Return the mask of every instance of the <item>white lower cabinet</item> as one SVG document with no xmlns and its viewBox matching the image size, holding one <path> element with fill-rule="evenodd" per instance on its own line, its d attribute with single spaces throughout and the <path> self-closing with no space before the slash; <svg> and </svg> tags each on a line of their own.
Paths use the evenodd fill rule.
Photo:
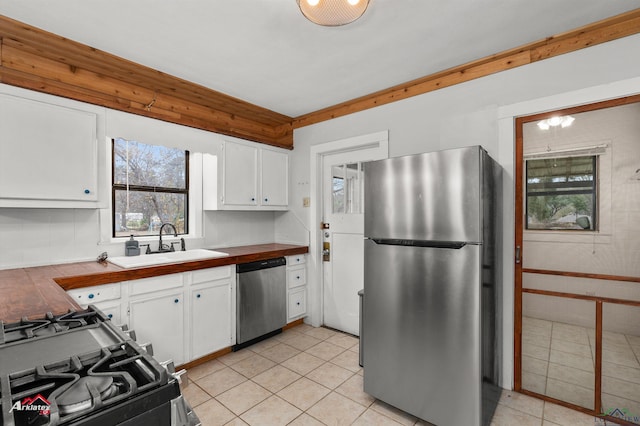
<svg viewBox="0 0 640 426">
<path fill-rule="evenodd" d="M 151 342 L 155 357 L 160 361 L 173 360 L 177 366 L 233 345 L 235 337 L 232 331 L 233 318 L 231 266 L 219 267 L 132 281 L 128 282 L 128 327 L 134 330 L 139 344 Z"/>
<path fill-rule="evenodd" d="M 184 273 L 167 275 L 137 280 L 128 282 L 127 289 L 127 311 L 129 328 L 135 331 L 137 342 L 141 344 L 152 343 L 154 357 L 161 362 L 171 359 L 177 365 L 186 362 L 184 332 L 185 326 Z"/>
<path fill-rule="evenodd" d="M 67 292 L 82 308 L 87 308 L 88 305 L 94 305 L 116 324 L 121 325 L 122 321 L 121 283 L 114 283 L 103 285 L 83 288 L 79 289 L 71 290 Z"/>
<path fill-rule="evenodd" d="M 234 334 L 232 328 L 232 290 L 231 267 L 222 267 L 191 272 L 192 282 L 189 290 L 190 300 L 190 311 L 189 315 L 190 325 L 189 339 L 190 343 L 190 352 L 189 359 L 196 359 L 230 346 L 234 344 Z"/>
<path fill-rule="evenodd" d="M 304 287 L 288 292 L 288 317 L 290 320 L 294 320 L 303 316 L 306 314 L 306 287 Z"/>
<path fill-rule="evenodd" d="M 287 313 L 288 323 L 303 317 L 306 316 L 307 306 L 306 265 L 306 260 L 305 255 L 296 255 L 294 256 L 287 256 Z"/>
<path fill-rule="evenodd" d="M 171 359 L 178 365 L 185 362 L 184 347 L 184 307 L 183 292 L 181 288 L 177 291 L 149 294 L 129 302 L 129 327 L 135 331 L 138 343 L 143 344 L 151 341 L 155 358 L 162 362 Z"/>
</svg>

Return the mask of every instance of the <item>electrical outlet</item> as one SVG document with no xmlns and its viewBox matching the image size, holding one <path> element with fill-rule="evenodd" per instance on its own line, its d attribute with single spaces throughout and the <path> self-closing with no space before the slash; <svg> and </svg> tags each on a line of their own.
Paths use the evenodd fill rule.
<svg viewBox="0 0 640 426">
<path fill-rule="evenodd" d="M 303 207 L 310 207 L 310 197 L 304 197 L 303 200 Z"/>
</svg>

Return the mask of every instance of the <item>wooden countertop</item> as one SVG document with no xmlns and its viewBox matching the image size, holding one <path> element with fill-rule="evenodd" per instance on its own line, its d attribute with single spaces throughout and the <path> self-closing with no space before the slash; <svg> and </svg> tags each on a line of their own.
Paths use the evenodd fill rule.
<svg viewBox="0 0 640 426">
<path fill-rule="evenodd" d="M 293 245 L 272 243 L 266 244 L 214 249 L 218 251 L 229 253 L 228 257 L 201 260 L 136 268 L 124 268 L 108 263 L 86 262 L 4 270 L 0 270 L 0 320 L 7 322 L 15 322 L 24 317 L 34 318 L 41 317 L 46 313 L 62 314 L 71 309 L 81 309 L 66 293 L 67 290 L 138 279 L 234 264 L 244 263 L 276 257 L 308 253 L 308 247 Z"/>
</svg>

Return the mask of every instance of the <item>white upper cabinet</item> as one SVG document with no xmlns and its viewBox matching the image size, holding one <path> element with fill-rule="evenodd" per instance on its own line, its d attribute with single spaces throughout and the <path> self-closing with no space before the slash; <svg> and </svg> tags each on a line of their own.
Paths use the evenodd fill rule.
<svg viewBox="0 0 640 426">
<path fill-rule="evenodd" d="M 208 154 L 203 154 L 203 205 L 205 210 L 286 210 L 288 206 L 289 155 L 287 151 L 276 148 L 262 147 L 254 144 L 225 140 L 221 147 L 218 155 Z"/>
<path fill-rule="evenodd" d="M 95 208 L 98 200 L 98 170 L 97 115 L 94 113 L 0 93 L 0 207 L 84 207 Z"/>
<path fill-rule="evenodd" d="M 261 196 L 260 203 L 265 206 L 269 206 L 273 207 L 278 206 L 287 208 L 288 202 L 288 153 L 280 152 L 267 149 L 261 149 Z"/>
<path fill-rule="evenodd" d="M 254 206 L 258 205 L 258 189 L 257 180 L 258 172 L 257 168 L 258 164 L 258 149 L 255 147 L 232 143 L 225 143 L 223 150 L 223 202 L 225 205 L 242 206 Z"/>
</svg>

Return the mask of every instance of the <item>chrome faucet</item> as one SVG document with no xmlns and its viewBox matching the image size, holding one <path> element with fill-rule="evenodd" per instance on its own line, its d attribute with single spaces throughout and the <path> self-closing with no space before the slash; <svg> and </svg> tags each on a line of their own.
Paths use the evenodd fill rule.
<svg viewBox="0 0 640 426">
<path fill-rule="evenodd" d="M 172 228 L 174 233 L 174 237 L 177 237 L 178 235 L 177 231 L 175 227 L 172 223 L 163 223 L 160 228 L 159 233 L 159 243 L 158 252 L 163 252 L 172 251 L 170 247 L 162 242 L 162 237 L 163 229 L 167 226 Z"/>
</svg>

